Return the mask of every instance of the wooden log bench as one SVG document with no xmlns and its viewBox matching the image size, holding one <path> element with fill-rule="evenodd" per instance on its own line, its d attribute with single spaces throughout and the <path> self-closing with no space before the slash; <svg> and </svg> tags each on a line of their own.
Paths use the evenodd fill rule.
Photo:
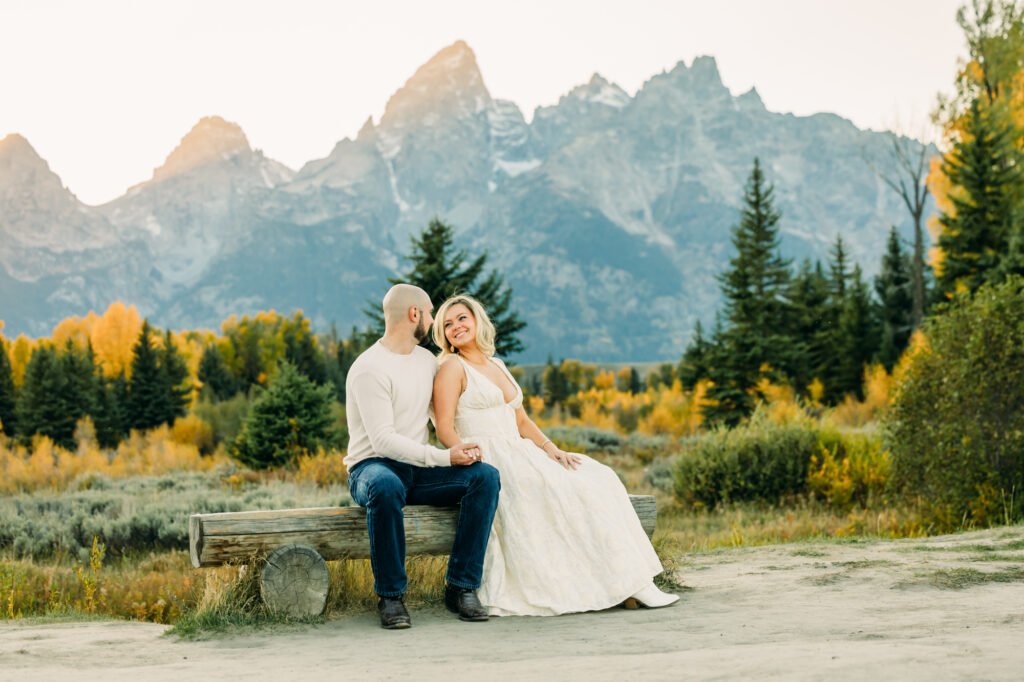
<svg viewBox="0 0 1024 682">
<path fill-rule="evenodd" d="M 193 567 L 199 568 L 249 560 L 254 557 L 264 557 L 260 581 L 262 598 L 271 608 L 294 616 L 319 615 L 326 604 L 329 576 L 326 564 L 328 560 L 370 558 L 370 551 L 365 508 L 353 506 L 200 514 L 191 515 L 189 521 L 190 556 Z M 441 555 L 449 553 L 455 535 L 458 507 L 409 506 L 404 509 L 407 555 Z M 630 499 L 647 535 L 653 535 L 657 514 L 654 496 L 630 494 Z"/>
</svg>

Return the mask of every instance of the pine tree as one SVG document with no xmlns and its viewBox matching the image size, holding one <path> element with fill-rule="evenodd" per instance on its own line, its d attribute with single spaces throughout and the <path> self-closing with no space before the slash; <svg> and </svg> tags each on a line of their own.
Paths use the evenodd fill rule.
<svg viewBox="0 0 1024 682">
<path fill-rule="evenodd" d="M 199 363 L 197 377 L 202 386 L 201 394 L 209 399 L 217 401 L 227 400 L 235 395 L 238 391 L 238 383 L 235 376 L 229 370 L 222 354 L 216 343 L 212 343 L 205 347 Z"/>
<path fill-rule="evenodd" d="M 546 404 L 550 406 L 563 404 L 568 396 L 568 383 L 560 368 L 560 362 L 558 365 L 554 364 L 549 354 L 542 377 L 543 397 Z"/>
<path fill-rule="evenodd" d="M 167 410 L 163 418 L 164 423 L 172 424 L 177 418 L 185 415 L 190 399 L 192 388 L 188 381 L 189 373 L 185 360 L 178 350 L 173 340 L 171 330 L 165 331 L 164 346 L 159 356 L 160 370 L 164 377 L 165 386 L 167 391 Z"/>
<path fill-rule="evenodd" d="M 642 384 L 634 366 L 623 367 L 617 374 L 616 379 L 616 388 L 621 392 L 635 395 L 642 391 Z"/>
<path fill-rule="evenodd" d="M 125 431 L 124 417 L 121 399 L 121 393 L 125 387 L 123 371 L 118 377 L 112 380 L 100 375 L 96 384 L 96 396 L 94 400 L 94 411 L 92 415 L 98 444 L 104 448 L 115 448 L 121 440 Z"/>
<path fill-rule="evenodd" d="M 629 390 L 631 394 L 636 395 L 643 391 L 643 385 L 634 366 L 630 366 L 629 371 Z"/>
<path fill-rule="evenodd" d="M 785 297 L 789 283 L 789 263 L 779 255 L 778 223 L 782 214 L 774 208 L 773 187 L 767 184 L 757 158 L 744 191 L 744 203 L 739 224 L 732 229 L 732 243 L 736 251 L 726 271 L 719 276 L 723 295 L 728 326 L 721 334 L 719 351 L 728 349 L 727 353 L 717 353 L 720 366 L 713 366 L 712 385 L 707 396 L 719 403 L 718 413 L 727 405 L 741 411 L 735 418 L 745 416 L 752 409 L 753 401 L 738 396 L 753 391 L 761 376 L 763 366 L 769 366 L 775 379 L 792 364 L 791 343 L 784 325 L 779 323 L 788 316 L 788 305 Z"/>
<path fill-rule="evenodd" d="M 820 340 L 824 351 L 818 377 L 823 382 L 825 389 L 824 398 L 826 403 L 835 404 L 840 401 L 849 385 L 849 377 L 853 360 L 838 349 L 849 348 L 842 324 L 843 311 L 847 304 L 847 292 L 850 276 L 847 257 L 841 234 L 837 234 L 835 242 L 829 254 L 828 298 L 824 310 L 823 320 L 824 324 Z"/>
<path fill-rule="evenodd" d="M 61 404 L 61 411 L 71 424 L 71 429 L 63 443 L 73 447 L 74 424 L 85 415 L 93 416 L 96 412 L 99 382 L 95 358 L 91 343 L 84 350 L 76 348 L 69 338 L 63 352 L 59 355 L 58 364 L 59 369 L 67 379 L 67 388 L 58 398 Z"/>
<path fill-rule="evenodd" d="M 710 373 L 708 362 L 708 355 L 710 351 L 710 343 L 704 336 L 702 325 L 698 319 L 695 326 L 694 333 L 681 359 L 676 373 L 684 389 L 691 391 L 700 380 L 708 378 Z"/>
<path fill-rule="evenodd" d="M 229 361 L 229 367 L 238 380 L 238 389 L 246 393 L 254 385 L 262 385 L 266 379 L 267 369 L 260 343 L 260 332 L 259 323 L 244 316 L 242 322 L 236 325 L 230 326 L 226 331 L 226 336 L 231 346 L 231 358 L 225 358 Z"/>
<path fill-rule="evenodd" d="M 943 212 L 939 219 L 942 229 L 938 242 L 942 257 L 937 284 L 946 296 L 951 296 L 961 289 L 974 291 L 985 282 L 1002 280 L 1005 269 L 1016 269 L 1011 261 L 1006 268 L 999 268 L 1004 254 L 1010 253 L 1011 240 L 1018 245 L 1022 215 L 1018 204 L 1021 200 L 1022 159 L 1020 152 L 1014 149 L 1010 131 L 991 110 L 984 111 L 976 99 L 967 114 L 962 135 L 944 161 L 942 171 L 958 190 L 950 193 L 953 210 L 949 213 Z"/>
<path fill-rule="evenodd" d="M 17 420 L 21 442 L 27 445 L 35 434 L 45 435 L 61 446 L 70 448 L 74 447 L 73 437 L 75 425 L 75 417 L 66 413 L 66 404 L 62 397 L 69 389 L 69 379 L 62 369 L 59 356 L 51 346 L 44 344 L 34 350 L 27 364 L 17 406 Z"/>
<path fill-rule="evenodd" d="M 286 360 L 263 392 L 254 400 L 245 419 L 242 431 L 234 443 L 233 449 L 235 457 L 254 470 L 287 465 L 297 455 L 316 451 L 317 447 L 330 445 L 335 437 L 332 426 L 330 387 L 326 386 L 317 387 Z"/>
<path fill-rule="evenodd" d="M 505 357 L 525 349 L 517 334 L 527 325 L 511 307 L 512 290 L 505 285 L 503 276 L 493 269 L 480 283 L 476 282 L 483 273 L 487 258 L 486 252 L 467 263 L 467 252 L 456 248 L 453 228 L 435 217 L 418 237 L 412 237 L 412 251 L 407 258 L 412 264 L 412 269 L 402 277 L 388 279 L 390 284 L 407 283 L 421 287 L 429 296 L 435 306 L 439 306 L 444 300 L 456 294 L 467 294 L 479 300 L 486 310 L 496 330 L 496 354 Z M 372 322 L 372 328 L 378 336 L 383 333 L 384 325 L 382 314 L 377 303 L 371 301 L 365 312 Z M 422 344 L 435 350 L 429 334 Z"/>
<path fill-rule="evenodd" d="M 879 275 L 874 278 L 874 289 L 879 301 L 880 343 L 877 359 L 890 372 L 907 346 L 913 329 L 913 299 L 911 271 L 911 256 L 904 251 L 898 234 L 894 225 L 889 234 L 886 252 L 883 257 Z"/>
<path fill-rule="evenodd" d="M 830 272 L 830 287 L 832 299 L 838 309 L 846 296 L 846 289 L 849 277 L 847 257 L 841 234 L 837 234 L 835 242 L 830 252 L 829 268 Z"/>
<path fill-rule="evenodd" d="M 708 378 L 711 383 L 706 395 L 708 401 L 701 408 L 702 415 L 710 424 L 722 424 L 731 427 L 739 423 L 742 418 L 752 412 L 755 402 L 750 390 L 744 386 L 745 377 L 739 373 L 743 370 L 733 362 L 737 349 L 732 345 L 733 339 L 724 329 L 720 315 L 716 314 L 716 322 L 714 327 L 709 350 L 706 357 L 710 370 Z"/>
<path fill-rule="evenodd" d="M 133 350 L 131 365 L 131 376 L 128 386 L 126 421 L 128 428 L 143 430 L 151 429 L 166 422 L 168 415 L 172 413 L 172 403 L 168 378 L 161 365 L 161 352 L 153 344 L 153 329 L 146 319 Z"/>
<path fill-rule="evenodd" d="M 792 341 L 794 363 L 788 368 L 788 374 L 793 385 L 804 394 L 815 378 L 821 379 L 825 374 L 834 350 L 829 347 L 829 281 L 819 260 L 812 266 L 810 259 L 804 259 L 792 280 L 788 295 L 791 305 L 790 314 L 787 319 L 787 324 Z"/>
<path fill-rule="evenodd" d="M 16 432 L 16 415 L 17 396 L 16 387 L 13 380 L 13 374 L 6 346 L 2 338 L 0 338 L 0 427 L 6 436 L 13 437 Z"/>
<path fill-rule="evenodd" d="M 863 279 L 859 264 L 854 266 L 844 303 L 839 318 L 840 339 L 841 345 L 838 350 L 835 376 L 837 380 L 836 391 L 839 395 L 855 394 L 859 399 L 863 399 L 863 384 L 862 379 L 865 366 L 877 352 L 879 344 L 879 327 L 869 289 Z"/>
<path fill-rule="evenodd" d="M 282 335 L 284 339 L 285 347 L 284 357 L 304 375 L 316 384 L 324 384 L 327 379 L 324 357 L 318 345 L 317 340 L 310 328 L 309 320 L 303 316 L 302 311 L 297 311 L 292 319 L 285 319 L 282 326 Z"/>
</svg>

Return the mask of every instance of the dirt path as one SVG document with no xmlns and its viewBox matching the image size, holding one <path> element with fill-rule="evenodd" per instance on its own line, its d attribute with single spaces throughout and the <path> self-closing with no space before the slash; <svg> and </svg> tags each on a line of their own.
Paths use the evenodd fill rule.
<svg viewBox="0 0 1024 682">
<path fill-rule="evenodd" d="M 10 622 L 0 625 L 0 679 L 23 680 L 79 679 L 113 680 L 258 679 L 272 673 L 287 679 L 395 680 L 514 679 L 656 680 L 693 679 L 834 679 L 1020 680 L 1024 675 L 1024 526 L 926 539 L 851 544 L 809 543 L 722 551 L 694 556 L 680 576 L 689 588 L 674 608 L 630 611 L 619 609 L 554 618 L 504 618 L 481 624 L 461 623 L 442 610 L 414 610 L 411 631 L 381 631 L 373 614 L 346 617 L 323 625 L 186 642 L 163 636 L 164 626 L 121 622 L 28 626 Z"/>
</svg>

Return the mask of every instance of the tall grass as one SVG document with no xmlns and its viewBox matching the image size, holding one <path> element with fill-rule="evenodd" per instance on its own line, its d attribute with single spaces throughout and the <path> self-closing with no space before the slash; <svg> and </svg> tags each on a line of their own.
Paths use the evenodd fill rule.
<svg viewBox="0 0 1024 682">
<path fill-rule="evenodd" d="M 217 570 L 200 574 L 192 570 L 186 551 L 137 553 L 111 559 L 94 554 L 88 563 L 77 562 L 65 557 L 51 557 L 45 560 L 35 561 L 0 554 L 0 605 L 5 618 L 22 618 L 34 616 L 98 615 L 163 623 L 174 622 L 194 604 L 205 580 L 217 574 Z"/>
</svg>

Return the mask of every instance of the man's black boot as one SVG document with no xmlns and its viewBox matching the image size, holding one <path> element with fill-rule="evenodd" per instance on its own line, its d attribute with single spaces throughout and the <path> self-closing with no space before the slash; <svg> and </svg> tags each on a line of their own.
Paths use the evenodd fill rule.
<svg viewBox="0 0 1024 682">
<path fill-rule="evenodd" d="M 445 591 L 445 604 L 448 610 L 459 614 L 460 619 L 466 621 L 488 621 L 488 615 L 486 610 L 482 605 L 474 590 L 458 587 L 447 583 Z"/>
<path fill-rule="evenodd" d="M 408 612 L 404 604 L 402 596 L 396 597 L 380 597 L 378 604 L 378 610 L 380 614 L 381 622 L 381 626 L 386 629 L 403 629 L 411 627 L 411 620 Z"/>
</svg>

